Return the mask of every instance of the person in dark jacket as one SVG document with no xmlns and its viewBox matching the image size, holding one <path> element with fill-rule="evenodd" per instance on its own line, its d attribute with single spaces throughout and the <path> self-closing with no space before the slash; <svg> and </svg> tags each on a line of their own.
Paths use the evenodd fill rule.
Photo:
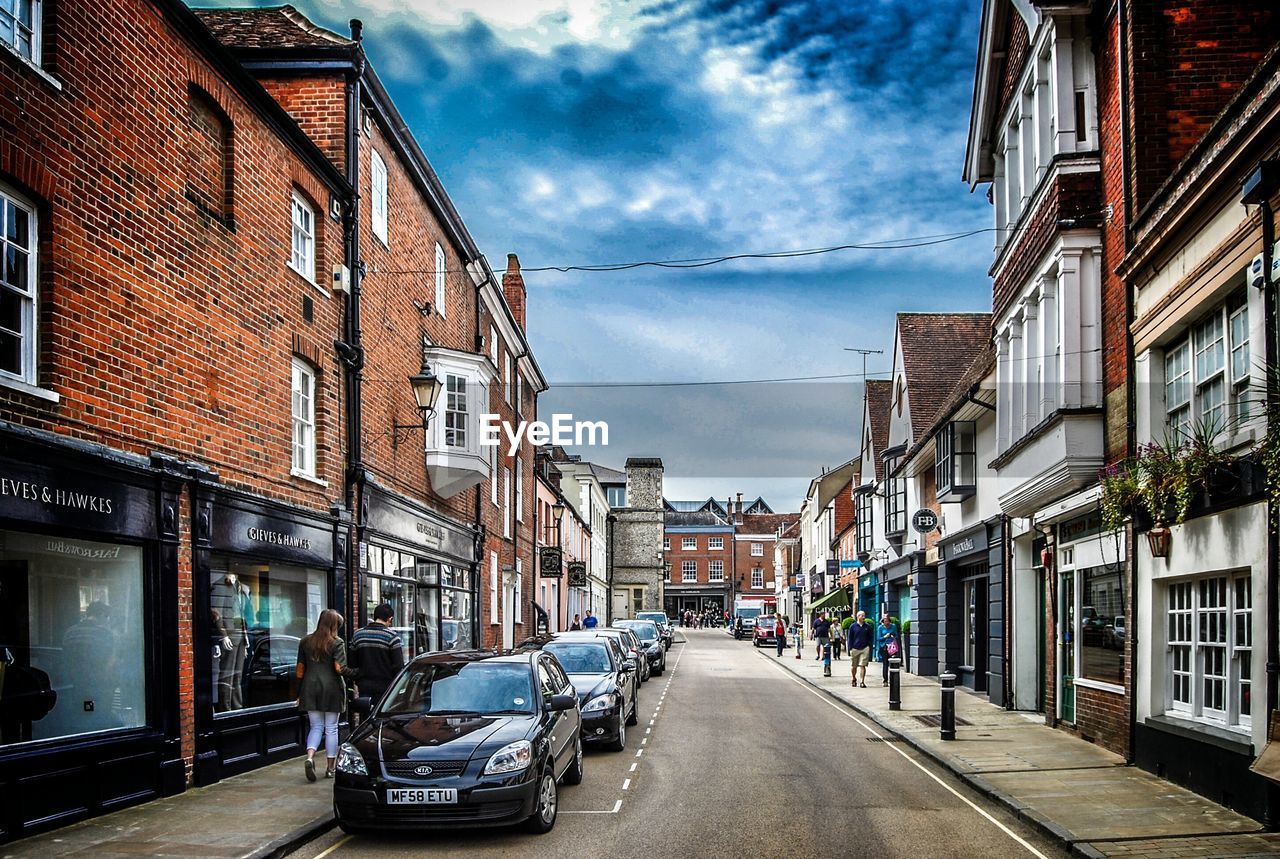
<svg viewBox="0 0 1280 859">
<path fill-rule="evenodd" d="M 320 614 L 315 630 L 300 641 L 295 674 L 299 680 L 299 708 L 307 712 L 309 727 L 307 738 L 307 757 L 304 765 L 307 781 L 316 782 L 314 758 L 322 737 L 325 743 L 327 763 L 325 777 L 332 779 L 338 750 L 338 722 L 346 701 L 345 677 L 355 677 L 356 673 L 347 666 L 345 644 L 339 636 L 344 620 L 341 614 L 331 609 L 325 609 Z"/>
<path fill-rule="evenodd" d="M 404 666 L 404 651 L 399 635 L 390 627 L 395 613 L 389 604 L 382 603 L 374 609 L 372 621 L 353 635 L 350 644 L 350 665 L 359 672 L 361 694 L 370 698 L 375 705 Z"/>
<path fill-rule="evenodd" d="M 889 658 L 897 653 L 900 647 L 898 627 L 894 624 L 889 614 L 883 614 L 881 623 L 876 629 L 876 640 L 879 658 L 882 663 L 883 686 L 889 686 Z"/>
<path fill-rule="evenodd" d="M 823 657 L 824 649 L 830 646 L 830 636 L 831 623 L 826 617 L 825 613 L 819 613 L 813 628 L 813 634 L 817 644 L 817 655 L 814 661 L 820 661 Z"/>
<path fill-rule="evenodd" d="M 856 615 L 854 623 L 846 630 L 846 643 L 851 662 L 852 686 L 866 688 L 865 675 L 870 659 L 871 649 L 875 639 L 875 630 L 873 626 L 866 622 L 865 612 L 859 611 Z"/>
</svg>

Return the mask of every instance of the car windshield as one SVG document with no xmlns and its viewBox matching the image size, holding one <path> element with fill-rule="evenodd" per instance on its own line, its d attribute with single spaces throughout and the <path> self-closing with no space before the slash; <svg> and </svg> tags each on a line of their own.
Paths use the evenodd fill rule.
<svg viewBox="0 0 1280 859">
<path fill-rule="evenodd" d="M 568 674 L 600 674 L 612 672 L 613 668 L 607 647 L 601 643 L 550 642 L 544 646 L 544 650 L 555 655 Z"/>
<path fill-rule="evenodd" d="M 632 622 L 624 624 L 625 628 L 630 630 L 644 642 L 652 642 L 657 640 L 659 633 L 656 625 L 651 622 Z"/>
<path fill-rule="evenodd" d="M 412 667 L 402 673 L 384 699 L 377 715 L 456 715 L 529 714 L 533 712 L 534 702 L 530 671 L 526 664 L 478 661 L 433 663 Z"/>
</svg>

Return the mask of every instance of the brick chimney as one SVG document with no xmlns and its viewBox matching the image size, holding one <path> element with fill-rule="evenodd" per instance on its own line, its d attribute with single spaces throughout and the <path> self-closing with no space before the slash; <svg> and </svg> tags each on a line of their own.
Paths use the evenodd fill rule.
<svg viewBox="0 0 1280 859">
<path fill-rule="evenodd" d="M 502 283 L 504 295 L 516 321 L 523 332 L 526 328 L 526 289 L 520 269 L 520 264 L 516 254 L 509 253 L 507 268 L 502 279 Z"/>
<path fill-rule="evenodd" d="M 736 498 L 735 513 L 735 517 L 734 521 L 735 525 L 742 525 L 742 519 L 743 508 L 742 501 L 742 493 L 738 492 Z"/>
</svg>

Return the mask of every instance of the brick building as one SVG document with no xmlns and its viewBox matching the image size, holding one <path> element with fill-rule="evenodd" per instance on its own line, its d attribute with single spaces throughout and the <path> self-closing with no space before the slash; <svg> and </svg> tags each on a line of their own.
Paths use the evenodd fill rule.
<svg viewBox="0 0 1280 859">
<path fill-rule="evenodd" d="M 547 613 L 547 629 L 551 632 L 569 629 L 575 616 L 579 618 L 592 608 L 588 571 L 591 561 L 592 529 L 562 492 L 563 474 L 550 455 L 550 449 L 542 448 L 535 453 L 536 508 L 535 512 L 536 542 L 539 553 L 536 600 L 539 607 Z M 541 562 L 541 551 L 545 546 L 559 549 L 561 562 L 558 570 Z"/>
<path fill-rule="evenodd" d="M 766 597 L 773 600 L 776 590 L 773 556 L 779 530 L 798 520 L 798 514 L 777 513 L 759 496 L 754 502 L 744 503 L 740 493 L 732 502 L 729 510 L 734 530 L 734 574 L 733 597 Z M 851 507 L 847 518 L 852 519 Z"/>
<path fill-rule="evenodd" d="M 664 609 L 670 617 L 677 618 L 686 611 L 705 612 L 723 618 L 725 611 L 731 610 L 736 561 L 733 524 L 729 511 L 733 501 L 724 504 L 711 497 L 704 501 L 687 501 L 664 499 L 663 531 Z"/>
<path fill-rule="evenodd" d="M 356 26 L 351 39 L 317 29 L 288 7 L 251 13 L 194 13 L 172 0 L 33 3 L 0 61 L 7 97 L 0 106 L 0 191 L 5 251 L 14 261 L 0 286 L 17 319 L 0 322 L 0 635 L 7 683 L 51 688 L 32 708 L 6 712 L 0 732 L 0 840 L 205 783 L 299 753 L 301 737 L 290 683 L 273 667 L 291 660 L 322 607 L 340 607 L 353 628 L 376 602 L 392 602 L 407 650 L 465 646 L 500 638 L 499 625 L 476 633 L 487 555 L 504 557 L 512 606 L 485 619 L 516 620 L 522 572 L 532 573 L 532 451 L 500 464 L 514 476 L 512 500 L 494 504 L 495 453 L 479 447 L 479 418 L 489 399 L 511 403 L 504 416 L 532 415 L 542 382 L 523 333 L 523 289 L 515 259 L 499 285 L 365 58 Z M 446 388 L 424 433 L 408 380 L 427 364 Z"/>
</svg>

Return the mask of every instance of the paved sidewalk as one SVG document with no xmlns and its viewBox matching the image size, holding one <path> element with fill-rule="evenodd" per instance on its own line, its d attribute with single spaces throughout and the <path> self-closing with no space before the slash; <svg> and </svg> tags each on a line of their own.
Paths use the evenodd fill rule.
<svg viewBox="0 0 1280 859">
<path fill-rule="evenodd" d="M 1261 824 L 1137 768 L 1126 766 L 1123 757 L 1045 725 L 1041 715 L 1004 710 L 965 690 L 956 691 L 957 740 L 941 741 L 938 727 L 917 719 L 940 714 L 940 687 L 937 681 L 902 673 L 902 710 L 890 712 L 878 662 L 869 667 L 867 688 L 851 688 L 849 660 L 833 661 L 832 678 L 824 678 L 811 646 L 805 648 L 806 658 L 797 660 L 792 648 L 779 660 L 771 648 L 760 653 L 813 686 L 865 714 L 884 729 L 943 764 L 980 791 L 989 794 L 1085 856 L 1158 857 L 1262 856 L 1280 854 L 1280 833 L 1265 833 Z"/>
<path fill-rule="evenodd" d="M 181 794 L 140 805 L 0 846 L 0 857 L 92 856 L 96 859 L 148 856 L 251 858 L 260 859 L 282 855 L 333 826 L 331 781 L 306 782 L 300 757 L 201 788 L 192 788 Z"/>
</svg>

